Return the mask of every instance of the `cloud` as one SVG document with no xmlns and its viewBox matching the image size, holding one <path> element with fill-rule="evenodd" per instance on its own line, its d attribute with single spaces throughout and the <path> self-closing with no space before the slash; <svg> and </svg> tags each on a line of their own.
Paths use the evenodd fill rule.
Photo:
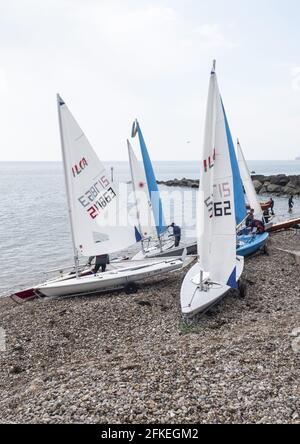
<svg viewBox="0 0 300 444">
<path fill-rule="evenodd" d="M 300 66 L 293 68 L 291 72 L 292 82 L 292 89 L 296 92 L 300 92 Z"/>
<path fill-rule="evenodd" d="M 234 43 L 225 37 L 224 33 L 221 30 L 219 24 L 204 24 L 194 29 L 194 34 L 200 39 L 199 43 L 201 47 L 207 50 L 218 48 L 233 48 L 239 46 L 235 43 Z"/>
<path fill-rule="evenodd" d="M 229 55 L 235 48 L 230 38 L 231 32 L 226 23 L 212 23 L 204 16 L 194 16 L 191 8 L 185 15 L 169 1 L 169 7 L 163 2 L 134 1 L 54 0 L 41 2 L 36 0 L 19 1 L 13 0 L 3 6 L 0 18 L 0 47 L 2 56 L 1 65 L 9 84 L 4 80 L 2 84 L 5 100 L 0 101 L 0 118 L 3 123 L 2 140 L 7 149 L 7 156 L 19 159 L 60 159 L 55 98 L 55 93 L 60 92 L 89 138 L 102 159 L 126 159 L 126 151 L 123 147 L 133 118 L 138 117 L 149 141 L 152 158 L 166 160 L 172 157 L 185 157 L 185 140 L 192 138 L 196 150 L 201 141 L 208 75 L 212 59 Z M 10 127 L 19 129 L 12 133 Z"/>
<path fill-rule="evenodd" d="M 235 46 L 226 38 L 219 25 L 215 24 L 205 24 L 198 26 L 190 19 L 179 15 L 175 9 L 163 6 L 144 5 L 134 8 L 130 8 L 122 3 L 105 3 L 99 4 L 93 4 L 91 8 L 78 9 L 73 11 L 75 21 L 77 21 L 77 34 L 87 53 L 96 55 L 96 51 L 109 66 L 121 68 L 123 74 L 127 73 L 131 75 L 141 77 L 162 76 L 174 73 L 184 73 L 191 70 L 199 63 L 195 55 L 210 54 L 212 50 L 231 49 Z M 91 45 L 91 33 L 93 37 L 94 44 Z M 89 33 L 84 33 L 83 29 L 89 29 Z"/>
</svg>

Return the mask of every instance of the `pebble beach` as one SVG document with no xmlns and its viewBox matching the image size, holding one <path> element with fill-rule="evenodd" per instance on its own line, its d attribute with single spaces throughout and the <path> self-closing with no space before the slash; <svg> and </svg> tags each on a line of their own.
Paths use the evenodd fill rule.
<svg viewBox="0 0 300 444">
<path fill-rule="evenodd" d="M 247 285 L 247 297 L 241 298 L 233 291 L 207 313 L 190 325 L 181 321 L 179 294 L 185 270 L 154 279 L 141 285 L 137 294 L 127 295 L 123 292 L 74 299 L 36 300 L 17 305 L 10 297 L 0 299 L 0 325 L 6 335 L 0 354 L 0 423 L 175 423 L 180 424 L 203 423 L 300 423 L 300 267 L 286 250 L 300 250 L 300 234 L 297 230 L 273 235 L 268 246 L 269 255 L 258 254 L 246 260 L 244 275 Z"/>
</svg>

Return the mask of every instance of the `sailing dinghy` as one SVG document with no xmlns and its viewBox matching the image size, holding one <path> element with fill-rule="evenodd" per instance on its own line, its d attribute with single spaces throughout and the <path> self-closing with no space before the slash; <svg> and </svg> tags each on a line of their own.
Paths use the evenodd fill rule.
<svg viewBox="0 0 300 444">
<path fill-rule="evenodd" d="M 242 182 L 244 187 L 245 193 L 250 206 L 250 208 L 254 210 L 254 218 L 260 220 L 264 220 L 263 212 L 254 187 L 246 162 L 241 146 L 238 139 L 237 144 L 237 155 L 238 165 Z M 267 232 L 263 233 L 256 233 L 245 235 L 238 235 L 238 241 L 237 254 L 246 257 L 258 251 L 259 250 L 263 249 L 269 238 L 269 234 Z"/>
<path fill-rule="evenodd" d="M 142 250 L 133 257 L 134 260 L 142 259 L 146 257 L 154 257 L 158 254 L 168 251 L 174 247 L 174 239 L 170 239 L 164 217 L 162 204 L 153 167 L 143 135 L 138 121 L 133 122 L 132 135 L 133 138 L 138 135 L 142 159 L 142 163 L 138 161 L 131 145 L 127 140 L 128 152 L 133 190 L 135 198 L 135 203 L 137 210 L 138 225 L 140 229 Z"/>
<path fill-rule="evenodd" d="M 244 258 L 236 256 L 236 230 L 234 196 L 233 173 L 230 159 L 228 135 L 226 125 L 226 119 L 219 91 L 214 63 L 210 79 L 206 116 L 204 144 L 202 152 L 198 199 L 197 229 L 198 249 L 198 263 L 191 268 L 185 277 L 181 289 L 181 309 L 184 317 L 190 317 L 206 310 L 224 296 L 230 288 L 237 288 L 237 281 L 243 272 Z"/>
<path fill-rule="evenodd" d="M 94 256 L 107 254 L 126 249 L 137 241 L 137 228 L 129 225 L 123 226 L 118 221 L 119 212 L 124 211 L 127 215 L 127 201 L 123 207 L 116 187 L 109 179 L 104 167 L 62 98 L 58 95 L 57 100 L 65 180 L 74 254 L 75 274 L 66 274 L 24 291 L 20 293 L 20 298 L 25 299 L 31 295 L 48 296 L 60 296 L 93 293 L 122 287 L 148 277 L 180 269 L 185 261 L 185 255 L 181 258 L 141 262 L 137 263 L 129 261 L 116 263 L 108 271 L 91 275 L 90 271 L 79 273 L 79 254 L 86 256 Z"/>
<path fill-rule="evenodd" d="M 235 213 L 237 229 L 238 233 L 245 224 L 247 213 L 244 189 L 251 205 L 253 203 L 257 215 L 261 221 L 263 216 L 259 207 L 259 203 L 255 201 L 257 198 L 240 145 L 238 147 L 238 151 L 239 157 L 237 157 L 224 105 L 221 99 L 224 116 L 226 132 L 228 143 L 231 165 L 233 176 L 234 198 Z M 267 241 L 269 237 L 267 233 L 258 233 L 254 232 L 250 233 L 248 228 L 246 232 L 237 236 L 237 255 L 240 256 L 246 257 L 262 249 Z M 253 189 L 250 188 L 252 184 Z M 251 185 L 249 179 L 250 177 Z"/>
</svg>

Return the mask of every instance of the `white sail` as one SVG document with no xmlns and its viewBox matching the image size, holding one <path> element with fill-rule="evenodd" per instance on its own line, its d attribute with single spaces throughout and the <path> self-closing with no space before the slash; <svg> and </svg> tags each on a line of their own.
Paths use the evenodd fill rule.
<svg viewBox="0 0 300 444">
<path fill-rule="evenodd" d="M 198 247 L 200 267 L 204 273 L 208 273 L 211 281 L 231 286 L 236 285 L 236 237 L 233 180 L 224 114 L 215 71 L 213 70 L 211 74 L 207 107 L 204 143 L 202 155 L 201 173 L 199 191 L 198 236 Z"/>
<path fill-rule="evenodd" d="M 134 228 L 127 225 L 121 227 L 117 217 L 120 211 L 128 211 L 125 207 L 120 209 L 119 194 L 117 188 L 110 181 L 104 166 L 100 161 L 86 137 L 62 99 L 57 95 L 63 158 L 69 209 L 73 241 L 75 252 L 80 253 L 85 256 L 91 256 L 110 253 L 124 249 L 136 242 Z"/>
<path fill-rule="evenodd" d="M 262 219 L 263 214 L 252 180 L 245 160 L 239 141 L 237 141 L 237 155 L 239 168 L 243 184 L 248 201 L 250 206 L 254 211 L 254 216 L 258 219 Z"/>
<path fill-rule="evenodd" d="M 142 239 L 147 238 L 156 238 L 157 236 L 153 214 L 151 201 L 149 197 L 150 195 L 144 169 L 141 164 L 138 160 L 129 141 L 127 140 L 128 153 L 130 166 L 133 190 L 135 198 L 135 202 L 137 210 L 137 215 L 139 231 Z"/>
</svg>

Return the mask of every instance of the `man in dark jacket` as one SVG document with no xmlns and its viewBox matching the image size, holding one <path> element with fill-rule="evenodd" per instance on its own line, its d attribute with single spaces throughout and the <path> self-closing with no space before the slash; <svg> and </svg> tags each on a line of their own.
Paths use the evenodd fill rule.
<svg viewBox="0 0 300 444">
<path fill-rule="evenodd" d="M 271 212 L 271 215 L 274 215 L 274 201 L 272 197 L 270 199 L 271 204 L 270 208 Z"/>
<path fill-rule="evenodd" d="M 289 212 L 292 212 L 294 205 L 293 196 L 291 195 L 288 202 L 289 210 Z"/>
<path fill-rule="evenodd" d="M 169 226 L 173 228 L 173 233 L 175 241 L 175 247 L 178 247 L 180 243 L 181 237 L 181 228 L 174 223 L 173 223 Z"/>
<path fill-rule="evenodd" d="M 104 255 L 100 255 L 96 256 L 95 264 L 94 269 L 91 271 L 96 274 L 99 270 L 101 266 L 102 272 L 104 273 L 106 269 L 106 265 L 109 264 L 109 255 L 107 254 L 102 254 Z M 92 260 L 95 258 L 95 256 L 90 256 L 87 265 L 91 265 Z"/>
</svg>

